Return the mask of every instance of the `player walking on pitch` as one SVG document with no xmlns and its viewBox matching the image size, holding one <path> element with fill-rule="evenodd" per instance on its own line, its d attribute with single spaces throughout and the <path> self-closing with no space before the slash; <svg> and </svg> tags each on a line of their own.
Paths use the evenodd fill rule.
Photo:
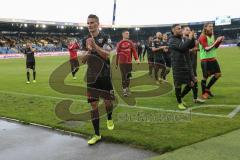
<svg viewBox="0 0 240 160">
<path fill-rule="evenodd" d="M 92 145 L 96 143 L 101 140 L 101 137 L 99 129 L 100 120 L 98 106 L 99 102 L 99 98 L 103 98 L 107 114 L 107 127 L 110 131 L 114 129 L 114 124 L 112 119 L 113 101 L 115 99 L 111 79 L 109 54 L 110 56 L 110 47 L 108 43 L 108 37 L 103 33 L 99 31 L 99 18 L 95 15 L 90 14 L 88 17 L 87 22 L 88 26 L 89 34 L 83 41 L 83 50 L 87 51 L 85 56 L 83 58 L 83 63 L 88 63 L 87 74 L 87 89 L 88 101 L 91 105 L 92 109 L 91 114 L 92 122 L 95 133 L 94 135 L 88 142 L 89 145 Z"/>
</svg>

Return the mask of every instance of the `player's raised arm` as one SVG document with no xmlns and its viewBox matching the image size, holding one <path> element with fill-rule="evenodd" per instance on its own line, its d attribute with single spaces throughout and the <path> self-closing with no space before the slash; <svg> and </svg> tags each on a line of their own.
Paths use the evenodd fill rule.
<svg viewBox="0 0 240 160">
<path fill-rule="evenodd" d="M 218 37 L 216 41 L 211 45 L 209 45 L 207 41 L 207 37 L 203 35 L 201 35 L 199 39 L 199 42 L 207 52 L 213 49 L 214 48 L 218 48 L 219 46 L 222 42 L 222 37 Z"/>
<path fill-rule="evenodd" d="M 91 43 L 92 49 L 96 51 L 103 59 L 107 59 L 109 57 L 110 53 L 111 52 L 107 49 L 103 47 L 98 46 L 95 42 L 94 38 L 92 38 L 90 39 Z"/>
<path fill-rule="evenodd" d="M 199 42 L 205 50 L 207 52 L 208 52 L 215 48 L 218 48 L 221 43 L 223 42 L 224 38 L 223 36 L 218 37 L 213 43 L 209 44 L 208 41 L 209 38 L 212 37 L 213 33 L 213 24 L 208 24 L 204 25 L 204 26 L 201 36 L 199 38 Z"/>
<path fill-rule="evenodd" d="M 82 63 L 85 64 L 86 63 L 88 58 L 91 53 L 88 49 L 87 46 L 89 45 L 87 40 L 85 38 L 82 42 L 82 52 L 81 50 L 82 55 L 81 53 L 82 57 L 81 55 Z"/>
</svg>

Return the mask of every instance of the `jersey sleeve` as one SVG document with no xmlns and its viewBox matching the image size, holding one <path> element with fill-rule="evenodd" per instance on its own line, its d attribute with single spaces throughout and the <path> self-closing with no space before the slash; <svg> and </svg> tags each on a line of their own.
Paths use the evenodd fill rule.
<svg viewBox="0 0 240 160">
<path fill-rule="evenodd" d="M 131 43 L 131 50 L 135 60 L 138 60 L 138 55 L 135 47 L 132 41 Z"/>
<path fill-rule="evenodd" d="M 199 42 L 203 47 L 205 50 L 207 46 L 208 48 L 209 46 L 207 41 L 207 37 L 203 35 L 202 34 L 199 38 Z M 221 43 L 222 42 L 217 42 L 219 43 L 215 43 L 214 48 L 218 48 Z M 211 49 L 210 48 L 210 50 L 211 50 Z"/>
<path fill-rule="evenodd" d="M 80 49 L 80 44 L 76 42 L 75 45 L 75 49 Z"/>
<path fill-rule="evenodd" d="M 71 44 L 72 45 L 68 45 L 68 49 L 71 50 L 73 49 L 73 45 Z"/>
</svg>

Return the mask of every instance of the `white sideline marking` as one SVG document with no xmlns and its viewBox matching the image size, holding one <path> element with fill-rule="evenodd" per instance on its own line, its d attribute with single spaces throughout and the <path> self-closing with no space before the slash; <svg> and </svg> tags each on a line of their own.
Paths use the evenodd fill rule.
<svg viewBox="0 0 240 160">
<path fill-rule="evenodd" d="M 122 104 L 119 104 L 119 106 L 126 107 L 126 108 L 130 108 L 134 109 L 135 108 L 149 110 L 161 111 L 165 112 L 178 113 L 188 114 L 202 116 L 213 117 L 228 118 L 230 118 L 226 115 L 210 114 L 204 113 L 192 112 L 191 110 L 189 111 L 185 110 L 187 111 L 174 110 L 170 110 L 158 108 L 143 107 L 141 106 L 130 106 Z"/>
<path fill-rule="evenodd" d="M 176 113 L 180 113 L 196 115 L 201 116 L 213 117 L 228 118 L 232 118 L 228 115 L 212 114 L 211 114 L 195 112 L 192 112 L 193 109 L 205 107 L 212 107 L 223 106 L 221 107 L 232 106 L 232 107 L 235 105 L 223 105 L 225 104 L 217 105 L 203 105 L 189 108 L 189 109 L 184 111 L 176 110 L 171 110 L 159 108 L 155 108 L 140 106 L 131 106 L 123 104 L 118 104 L 118 105 L 123 107 L 130 108 L 135 109 L 133 108 L 148 110 L 167 112 Z M 0 93 L 11 94 L 17 95 L 21 95 L 31 97 L 47 98 L 51 99 L 64 100 L 69 100 L 83 102 L 87 103 L 87 100 L 76 99 L 72 98 L 66 98 L 60 97 L 48 96 L 32 94 L 25 93 L 15 92 L 4 91 L 0 90 Z M 234 117 L 237 113 L 238 112 L 240 112 L 240 106 L 238 106 L 239 108 L 239 110 L 234 114 Z M 231 113 L 233 114 L 232 111 Z"/>
<path fill-rule="evenodd" d="M 240 105 L 236 107 L 232 112 L 228 114 L 228 117 L 231 118 L 235 117 L 238 112 L 240 112 Z"/>
<path fill-rule="evenodd" d="M 14 92 L 4 91 L 0 90 L 0 93 L 12 94 L 16 95 L 20 95 L 32 97 L 47 98 L 51 99 L 66 100 L 70 100 L 84 102 L 88 102 L 85 100 L 71 98 L 55 97 L 53 96 L 47 96 L 34 94 L 22 93 L 18 92 Z"/>
</svg>

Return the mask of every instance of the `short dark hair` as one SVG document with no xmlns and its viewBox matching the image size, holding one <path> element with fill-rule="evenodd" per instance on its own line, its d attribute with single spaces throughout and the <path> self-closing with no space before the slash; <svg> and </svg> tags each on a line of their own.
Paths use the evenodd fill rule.
<svg viewBox="0 0 240 160">
<path fill-rule="evenodd" d="M 181 27 L 184 29 L 186 28 L 190 28 L 190 27 L 186 25 L 186 26 Z"/>
<path fill-rule="evenodd" d="M 97 15 L 91 14 L 87 17 L 89 18 L 93 18 L 96 19 L 99 24 L 99 17 Z"/>
<path fill-rule="evenodd" d="M 176 28 L 174 27 L 181 25 L 179 24 L 173 24 L 171 28 L 171 29 Z"/>
<path fill-rule="evenodd" d="M 130 31 L 126 29 L 121 32 L 123 33 L 128 32 Z"/>
<path fill-rule="evenodd" d="M 171 27 L 171 32 L 173 35 L 173 31 L 172 31 L 175 27 L 181 25 L 179 24 L 173 24 Z"/>
</svg>

